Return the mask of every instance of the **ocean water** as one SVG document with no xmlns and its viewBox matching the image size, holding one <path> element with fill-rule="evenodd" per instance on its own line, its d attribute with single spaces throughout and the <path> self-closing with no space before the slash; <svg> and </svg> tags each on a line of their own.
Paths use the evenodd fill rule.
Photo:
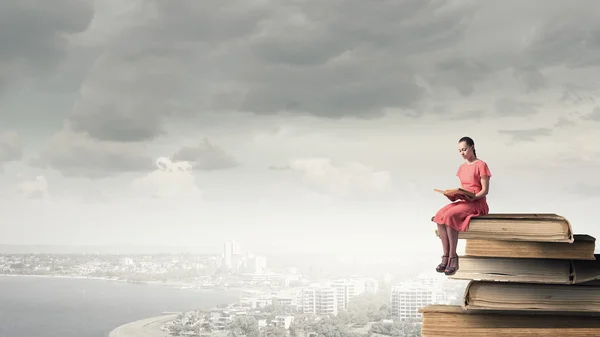
<svg viewBox="0 0 600 337">
<path fill-rule="evenodd" d="M 111 330 L 123 324 L 136 320 L 160 315 L 164 311 L 184 311 L 215 306 L 215 305 L 234 302 L 239 298 L 237 293 L 215 290 L 174 289 L 161 285 L 142 285 L 100 280 L 0 276 L 0 336 L 5 337 L 107 337 Z"/>
</svg>

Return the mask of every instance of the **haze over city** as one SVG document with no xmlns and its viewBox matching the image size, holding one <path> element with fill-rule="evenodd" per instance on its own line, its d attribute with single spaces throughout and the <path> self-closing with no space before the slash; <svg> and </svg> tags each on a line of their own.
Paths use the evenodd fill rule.
<svg viewBox="0 0 600 337">
<path fill-rule="evenodd" d="M 478 155 L 488 163 L 493 174 L 488 201 L 492 212 L 550 212 L 565 215 L 583 233 L 596 227 L 590 219 L 600 198 L 593 178 L 600 159 L 597 147 L 600 110 L 597 100 L 600 51 L 597 2 L 528 1 L 524 2 L 460 1 L 329 2 L 217 1 L 63 1 L 1 2 L 2 24 L 0 63 L 0 178 L 3 213 L 1 244 L 34 245 L 204 248 L 218 252 L 225 240 L 236 239 L 253 252 L 270 253 L 386 254 L 407 259 L 422 259 L 433 266 L 440 252 L 430 218 L 447 200 L 431 190 L 457 187 L 456 169 L 462 162 L 455 147 L 459 138 L 466 135 L 474 138 Z"/>
</svg>

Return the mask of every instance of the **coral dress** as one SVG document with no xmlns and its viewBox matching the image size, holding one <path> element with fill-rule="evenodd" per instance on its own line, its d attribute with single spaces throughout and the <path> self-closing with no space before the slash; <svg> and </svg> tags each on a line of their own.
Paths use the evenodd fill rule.
<svg viewBox="0 0 600 337">
<path fill-rule="evenodd" d="M 469 227 L 470 219 L 474 216 L 484 215 L 489 213 L 489 209 L 486 197 L 470 202 L 462 200 L 448 204 L 439 210 L 432 221 L 438 224 L 444 224 L 458 231 L 467 231 Z M 478 160 L 470 164 L 465 163 L 460 166 L 456 175 L 458 176 L 463 188 L 474 193 L 480 192 L 482 188 L 480 180 L 482 176 L 492 177 L 487 164 L 483 160 Z"/>
</svg>

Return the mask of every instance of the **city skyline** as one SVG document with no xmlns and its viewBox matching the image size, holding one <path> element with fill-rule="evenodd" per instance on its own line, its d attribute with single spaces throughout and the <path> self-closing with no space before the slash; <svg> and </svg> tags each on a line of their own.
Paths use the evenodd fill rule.
<svg viewBox="0 0 600 337">
<path fill-rule="evenodd" d="M 361 1 L 278 3 L 267 1 L 227 2 L 140 1 L 124 7 L 121 1 L 62 1 L 56 6 L 42 5 L 44 16 L 31 4 L 0 6 L 8 19 L 6 30 L 19 33 L 0 36 L 0 42 L 12 48 L 0 55 L 0 186 L 0 200 L 5 207 L 0 244 L 22 245 L 212 247 L 235 236 L 249 251 L 267 253 L 384 255 L 427 262 L 434 268 L 441 252 L 430 218 L 448 201 L 432 190 L 457 187 L 456 169 L 462 163 L 455 146 L 461 136 L 473 137 L 478 155 L 491 167 L 490 211 L 496 213 L 558 213 L 568 218 L 579 231 L 598 236 L 590 217 L 600 198 L 597 184 L 589 180 L 600 166 L 597 129 L 600 121 L 598 20 L 593 16 L 600 8 L 596 1 L 578 7 L 559 1 L 498 3 L 487 1 L 396 1 L 370 6 Z"/>
</svg>

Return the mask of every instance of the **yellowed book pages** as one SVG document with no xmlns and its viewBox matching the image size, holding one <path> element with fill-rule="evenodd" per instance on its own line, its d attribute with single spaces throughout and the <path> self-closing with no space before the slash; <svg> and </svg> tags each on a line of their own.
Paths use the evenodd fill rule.
<svg viewBox="0 0 600 337">
<path fill-rule="evenodd" d="M 547 259 L 527 259 L 484 257 L 472 257 L 462 256 L 459 260 L 460 267 L 455 275 L 449 277 L 453 279 L 506 282 L 564 284 L 574 284 L 600 280 L 600 259 L 590 260 L 569 260 Z"/>
<path fill-rule="evenodd" d="M 510 282 L 550 283 L 563 284 L 568 284 L 573 282 L 573 276 L 571 272 L 571 262 L 568 260 L 551 260 L 529 259 L 493 258 L 468 257 L 462 256 L 459 260 L 459 269 L 455 275 L 449 277 L 453 279 Z"/>
<path fill-rule="evenodd" d="M 459 306 L 447 305 L 432 305 L 420 309 L 423 319 L 421 333 L 422 337 L 549 337 L 600 337 L 600 318 L 588 315 L 562 313 L 540 314 L 533 314 L 529 313 L 521 314 L 513 312 L 494 312 L 466 311 Z"/>
<path fill-rule="evenodd" d="M 571 243 L 574 241 L 572 229 L 570 222 L 565 218 L 559 215 L 553 214 L 489 214 L 471 218 L 468 230 L 463 232 L 459 232 L 459 239 L 479 239 L 496 240 L 519 241 L 542 242 L 562 242 Z"/>
<path fill-rule="evenodd" d="M 504 241 L 500 240 L 472 239 L 465 240 L 465 255 L 469 256 L 488 257 L 525 258 L 569 259 L 582 260 L 595 260 L 595 238 L 586 234 L 575 234 L 573 243 L 553 242 Z"/>
<path fill-rule="evenodd" d="M 596 286 L 553 284 L 536 284 L 501 282 L 471 281 L 466 287 L 462 305 L 464 309 L 494 310 L 499 311 L 506 310 L 584 312 L 600 312 L 600 287 Z"/>
</svg>

